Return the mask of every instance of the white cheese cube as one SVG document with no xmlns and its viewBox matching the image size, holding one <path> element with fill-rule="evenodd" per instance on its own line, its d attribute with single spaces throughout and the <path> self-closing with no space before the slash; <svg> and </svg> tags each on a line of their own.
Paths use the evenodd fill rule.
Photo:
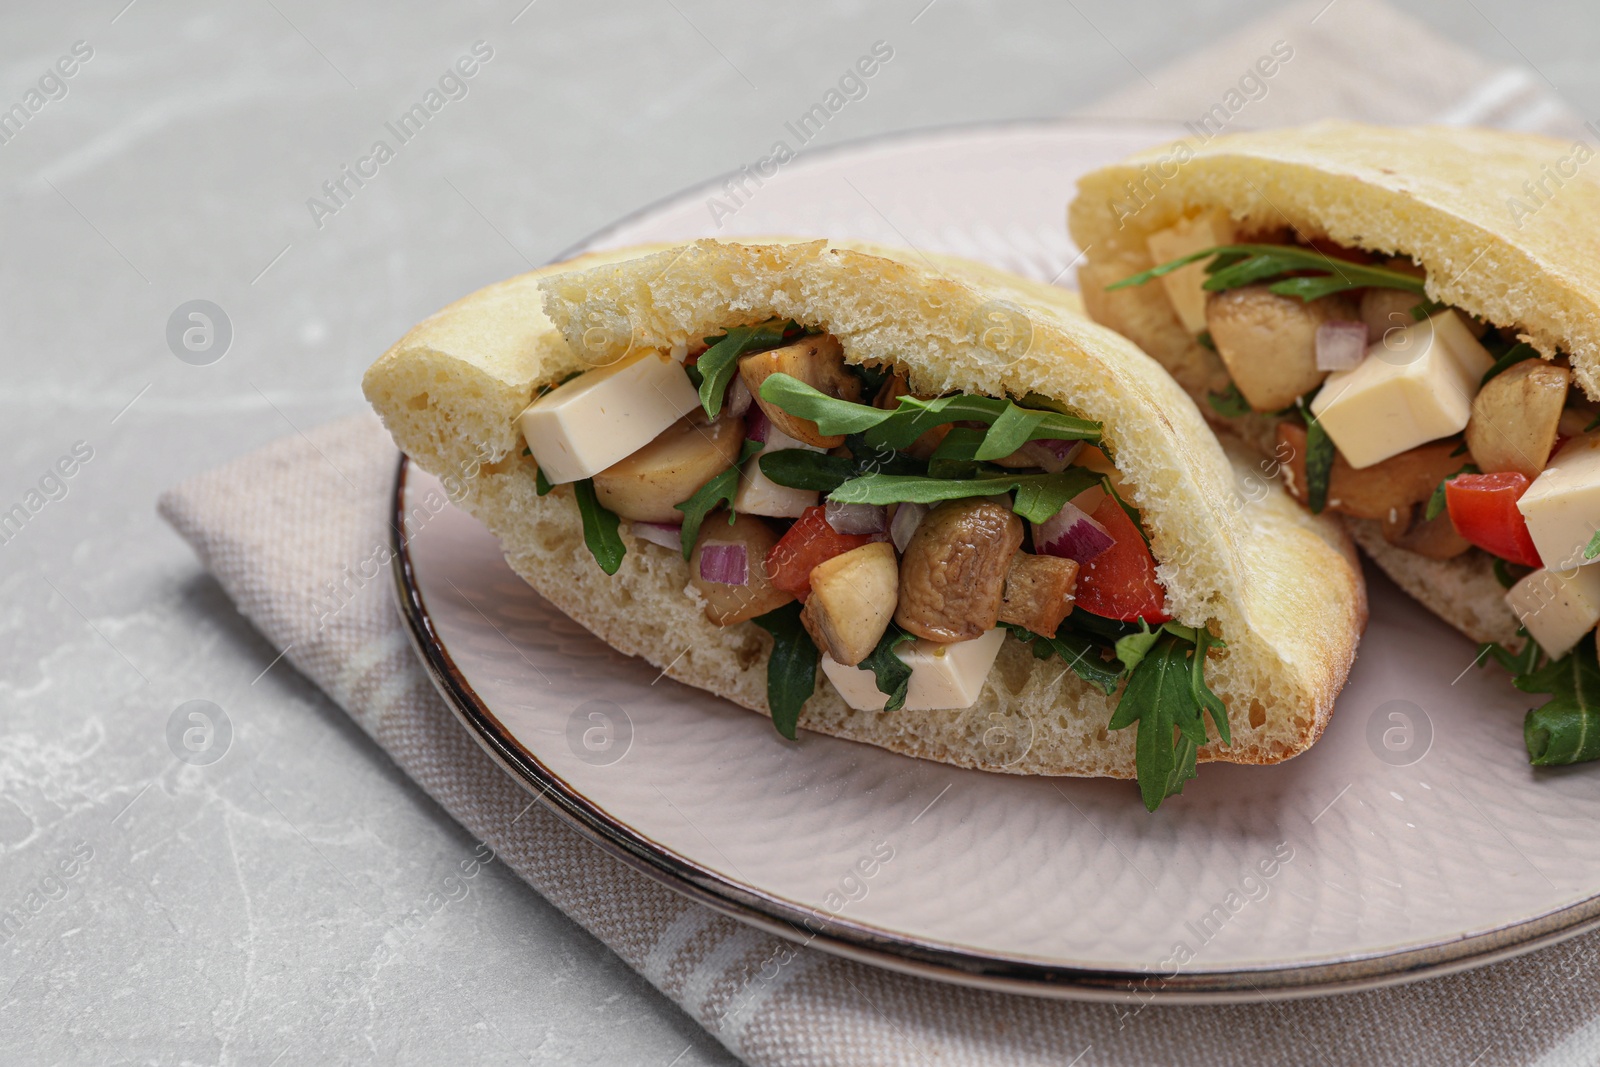
<svg viewBox="0 0 1600 1067">
<path fill-rule="evenodd" d="M 816 506 L 820 500 L 818 492 L 797 489 L 779 485 L 765 476 L 759 468 L 760 456 L 787 449 L 800 449 L 822 453 L 824 449 L 803 443 L 786 435 L 775 426 L 769 425 L 763 451 L 745 462 L 733 506 L 735 512 L 768 517 L 799 518 L 808 507 Z"/>
<path fill-rule="evenodd" d="M 1394 331 L 1371 347 L 1356 368 L 1330 373 L 1312 405 L 1312 411 L 1352 468 L 1364 468 L 1424 443 L 1462 431 L 1470 418 L 1472 400 L 1493 360 L 1457 313 L 1445 309 L 1422 322 Z"/>
<path fill-rule="evenodd" d="M 904 710 L 911 711 L 964 709 L 976 702 L 1005 637 L 1003 628 L 995 628 L 972 640 L 943 644 L 919 639 L 898 649 L 896 654 L 913 669 Z M 823 671 L 849 706 L 857 710 L 880 710 L 887 704 L 887 696 L 877 689 L 874 675 L 869 669 L 840 665 L 824 652 L 821 658 Z"/>
<path fill-rule="evenodd" d="M 700 403 L 697 392 L 681 366 L 658 352 L 648 351 L 587 372 L 543 395 L 519 415 L 520 428 L 534 459 L 550 484 L 561 484 L 591 477 L 641 448 Z"/>
<path fill-rule="evenodd" d="M 1236 238 L 1236 230 L 1227 210 L 1216 209 L 1185 220 L 1150 235 L 1145 243 L 1155 266 L 1210 248 L 1233 243 Z M 1190 333 L 1197 335 L 1207 329 L 1206 306 L 1208 292 L 1202 286 L 1208 276 L 1205 271 L 1205 260 L 1187 265 L 1164 276 L 1160 280 L 1181 322 Z"/>
<path fill-rule="evenodd" d="M 1517 503 L 1534 544 L 1547 567 L 1563 568 L 1597 562 L 1583 558 L 1584 551 L 1600 525 L 1600 436 L 1583 435 L 1568 442 L 1531 484 Z"/>
<path fill-rule="evenodd" d="M 1559 657 L 1571 650 L 1600 620 L 1600 568 L 1584 567 L 1563 572 L 1549 569 L 1535 570 L 1518 582 L 1506 593 L 1505 600 L 1527 631 L 1550 656 Z"/>
</svg>

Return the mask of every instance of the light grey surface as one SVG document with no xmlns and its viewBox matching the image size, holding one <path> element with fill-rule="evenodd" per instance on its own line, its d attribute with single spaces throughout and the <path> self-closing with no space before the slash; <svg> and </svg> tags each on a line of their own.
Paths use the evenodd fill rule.
<svg viewBox="0 0 1600 1067">
<path fill-rule="evenodd" d="M 546 259 L 623 213 L 757 157 L 877 39 L 891 43 L 894 57 L 816 143 L 938 123 L 1067 114 L 1245 22 L 1262 8 L 1245 0 L 1177 4 L 897 2 L 763 6 L 667 0 L 607 5 L 550 0 L 442 5 L 249 0 L 228 6 L 116 0 L 0 13 L 0 109 L 17 101 L 78 40 L 94 55 L 0 152 L 0 322 L 5 336 L 0 513 L 22 502 L 52 465 L 82 440 L 94 454 L 0 551 L 0 925 L 0 992 L 0 1058 L 7 1062 L 506 1062 L 692 1064 L 731 1062 L 724 1050 L 597 943 L 496 864 L 472 868 L 475 844 L 312 687 L 275 659 L 152 510 L 161 488 L 284 434 L 360 408 L 360 371 L 416 318 L 482 284 Z M 1600 114 L 1599 21 L 1584 5 L 1484 2 L 1403 4 L 1450 36 L 1492 55 L 1530 61 L 1585 116 Z M 305 202 L 376 139 L 478 40 L 494 49 L 483 69 L 319 229 Z M 184 364 L 167 348 L 168 315 L 196 297 L 221 305 L 235 333 L 227 356 L 207 367 Z M 185 765 L 168 745 L 168 718 L 191 699 L 215 701 L 232 722 L 232 745 L 211 765 Z"/>
</svg>

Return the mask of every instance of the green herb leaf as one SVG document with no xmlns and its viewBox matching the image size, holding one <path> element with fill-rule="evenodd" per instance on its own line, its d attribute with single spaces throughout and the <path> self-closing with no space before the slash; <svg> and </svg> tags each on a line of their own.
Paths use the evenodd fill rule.
<svg viewBox="0 0 1600 1067">
<path fill-rule="evenodd" d="M 1588 543 L 1583 554 L 1583 558 L 1587 560 L 1593 559 L 1600 554 L 1600 529 L 1597 530 Z"/>
<path fill-rule="evenodd" d="M 762 455 L 759 462 L 763 474 L 775 483 L 788 487 L 830 493 L 848 480 L 866 473 L 926 474 L 928 465 L 904 453 L 876 450 L 866 446 L 860 435 L 853 435 L 845 442 L 851 456 L 840 456 L 803 449 L 783 449 Z"/>
<path fill-rule="evenodd" d="M 553 487 L 548 481 L 542 468 L 536 468 L 536 494 L 541 497 L 547 495 L 552 491 Z"/>
<path fill-rule="evenodd" d="M 1517 579 L 1513 576 L 1509 570 L 1507 561 L 1498 557 L 1494 557 L 1493 572 L 1496 579 L 1504 588 L 1509 589 L 1516 584 Z"/>
<path fill-rule="evenodd" d="M 1209 330 L 1203 330 L 1195 338 L 1197 344 L 1213 352 L 1217 351 L 1214 340 Z"/>
<path fill-rule="evenodd" d="M 1106 287 L 1112 290 L 1140 285 L 1194 262 L 1211 259 L 1204 288 L 1210 292 L 1232 289 L 1279 277 L 1269 288 L 1272 292 L 1309 301 L 1336 292 L 1369 287 L 1396 289 L 1425 295 L 1423 279 L 1385 268 L 1360 265 L 1331 257 L 1312 248 L 1291 245 L 1243 244 L 1219 246 L 1172 260 Z M 1315 272 L 1310 276 L 1281 277 L 1299 271 Z"/>
<path fill-rule="evenodd" d="M 618 532 L 619 518 L 597 501 L 591 478 L 572 483 L 581 517 L 585 543 L 605 574 L 614 575 L 627 552 Z"/>
<path fill-rule="evenodd" d="M 826 435 L 859 433 L 877 426 L 893 416 L 894 410 L 878 408 L 829 396 L 794 377 L 783 373 L 773 373 L 764 380 L 760 388 L 760 398 L 777 406 L 786 413 L 815 422 L 820 433 Z"/>
<path fill-rule="evenodd" d="M 1060 657 L 1079 678 L 1102 689 L 1108 695 L 1113 694 L 1125 675 L 1125 670 L 1116 662 L 1107 660 L 1102 652 L 1110 646 L 1093 638 L 1066 628 L 1058 629 L 1057 636 L 1052 638 L 1035 633 L 1015 624 L 1004 623 L 1005 628 L 1015 637 L 1031 647 L 1035 657 L 1043 659 L 1054 655 Z"/>
<path fill-rule="evenodd" d="M 783 449 L 760 456 L 759 469 L 770 480 L 785 487 L 829 493 L 856 475 L 856 465 L 850 458 L 802 449 Z"/>
<path fill-rule="evenodd" d="M 729 328 L 721 338 L 709 337 L 703 339 L 710 347 L 701 355 L 695 365 L 701 378 L 698 389 L 702 407 L 710 417 L 716 418 L 720 413 L 728 386 L 737 370 L 738 358 L 746 354 L 781 346 L 787 337 L 800 335 L 802 329 L 792 321 L 773 319 L 757 325 Z"/>
<path fill-rule="evenodd" d="M 773 725 L 781 735 L 791 740 L 795 739 L 799 712 L 814 692 L 819 659 L 818 650 L 800 621 L 801 604 L 791 602 L 751 620 L 772 635 L 774 644 L 767 666 L 767 697 Z"/>
<path fill-rule="evenodd" d="M 831 397 L 789 375 L 772 374 L 761 384 L 761 398 L 792 415 L 815 422 L 821 434 L 864 434 L 866 445 L 879 450 L 902 450 L 933 427 L 957 421 L 977 421 L 991 427 L 978 460 L 1005 457 L 1031 439 L 1099 440 L 1101 424 L 1055 411 L 1021 407 L 1010 400 L 960 394 L 924 400 L 911 396 L 898 397 L 896 409 L 882 409 Z"/>
<path fill-rule="evenodd" d="M 1552 699 L 1542 706 L 1529 712 L 1524 721 L 1524 737 L 1530 761 L 1535 766 L 1565 765 L 1600 758 L 1600 663 L 1596 660 L 1595 639 L 1591 632 L 1567 655 L 1551 661 L 1538 670 L 1515 678 L 1513 684 L 1523 691 L 1553 694 Z"/>
<path fill-rule="evenodd" d="M 1447 484 L 1456 477 L 1463 474 L 1473 474 L 1480 473 L 1480 469 L 1476 465 L 1469 463 L 1441 481 L 1431 495 L 1424 510 L 1424 521 L 1431 521 L 1437 517 L 1445 510 L 1447 503 Z"/>
<path fill-rule="evenodd" d="M 1155 811 L 1166 797 L 1182 791 L 1183 784 L 1195 775 L 1194 724 L 1199 724 L 1199 713 L 1190 696 L 1189 673 L 1185 649 L 1181 641 L 1168 637 L 1156 643 L 1131 673 L 1118 705 L 1107 726 L 1114 731 L 1138 724 L 1135 743 L 1137 777 L 1142 798 L 1148 811 Z M 1175 730 L 1181 734 L 1181 740 L 1174 738 Z"/>
<path fill-rule="evenodd" d="M 745 440 L 738 463 L 710 479 L 687 500 L 673 507 L 685 514 L 680 534 L 683 559 L 689 560 L 702 525 L 709 513 L 726 503 L 729 507 L 728 523 L 732 524 L 735 516 L 732 510 L 732 503 L 737 491 L 741 465 L 763 447 L 760 442 Z"/>
<path fill-rule="evenodd" d="M 1519 342 L 1511 347 L 1495 361 L 1493 365 L 1484 374 L 1480 383 L 1480 387 L 1513 365 L 1532 358 L 1537 358 L 1539 352 L 1532 346 L 1524 342 Z"/>
<path fill-rule="evenodd" d="M 1319 514 L 1326 506 L 1328 489 L 1336 453 L 1336 448 L 1317 418 L 1312 414 L 1311 405 L 1321 388 L 1319 385 L 1297 401 L 1296 406 L 1306 424 L 1307 433 L 1305 461 L 1307 505 L 1312 514 Z"/>
<path fill-rule="evenodd" d="M 929 503 L 1016 491 L 1012 510 L 1031 522 L 1043 522 L 1055 514 L 1070 499 L 1101 480 L 1101 476 L 1086 468 L 1070 467 L 1056 474 L 1020 474 L 1008 471 L 981 473 L 973 477 L 956 479 L 872 473 L 848 481 L 830 494 L 829 499 L 842 503 L 884 504 L 901 502 Z"/>
<path fill-rule="evenodd" d="M 915 636 L 892 625 L 883 634 L 873 652 L 860 663 L 860 667 L 873 672 L 877 689 L 888 697 L 884 710 L 894 711 L 903 707 L 908 691 L 912 670 L 896 653 L 898 646 L 913 640 Z"/>
<path fill-rule="evenodd" d="M 1245 399 L 1235 383 L 1230 382 L 1225 391 L 1209 393 L 1207 399 L 1214 410 L 1225 417 L 1235 418 L 1250 414 L 1254 411 Z"/>
</svg>

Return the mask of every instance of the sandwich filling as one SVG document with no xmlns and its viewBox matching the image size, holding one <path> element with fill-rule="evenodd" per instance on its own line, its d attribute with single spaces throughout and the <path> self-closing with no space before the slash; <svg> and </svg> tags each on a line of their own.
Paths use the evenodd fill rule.
<svg viewBox="0 0 1600 1067">
<path fill-rule="evenodd" d="M 545 387 L 518 419 L 542 495 L 570 490 L 582 517 L 585 541 L 601 570 L 615 575 L 632 543 L 634 551 L 679 553 L 688 564 L 688 595 L 718 627 L 754 623 L 772 636 L 766 691 L 775 728 L 793 739 L 802 706 L 816 689 L 818 668 L 848 706 L 865 714 L 965 708 L 975 704 L 1004 641 L 1018 640 L 1111 696 L 1122 690 L 1107 729 L 1136 728 L 1137 774 L 1143 799 L 1151 811 L 1195 774 L 1198 750 L 1212 738 L 1230 743 L 1226 709 L 1204 679 L 1207 658 L 1227 654 L 1216 634 L 1173 621 L 1141 518 L 1095 423 L 1042 396 L 914 395 L 905 374 L 893 366 L 851 365 L 834 335 L 790 321 L 775 320 L 733 328 L 677 354 L 645 350 Z"/>
<path fill-rule="evenodd" d="M 1276 452 L 1293 494 L 1313 510 L 1378 521 L 1389 544 L 1440 561 L 1472 552 L 1487 552 L 1526 642 L 1516 651 L 1489 642 L 1480 648 L 1479 665 L 1493 658 L 1513 671 L 1518 688 L 1554 696 L 1527 716 L 1524 736 L 1532 763 L 1543 765 L 1600 759 L 1600 709 L 1592 709 L 1590 694 L 1600 692 L 1595 630 L 1600 618 L 1600 546 L 1600 422 L 1596 406 L 1574 384 L 1570 363 L 1562 352 L 1545 359 L 1513 327 L 1493 324 L 1427 298 L 1427 274 L 1412 262 L 1280 231 L 1242 243 L 1225 211 L 1201 214 L 1149 236 L 1148 248 L 1160 265 L 1110 286 L 1114 289 L 1160 280 L 1178 317 L 1198 343 L 1218 353 L 1230 376 L 1229 388 L 1208 398 L 1216 413 L 1231 418 L 1260 412 L 1277 416 Z"/>
</svg>

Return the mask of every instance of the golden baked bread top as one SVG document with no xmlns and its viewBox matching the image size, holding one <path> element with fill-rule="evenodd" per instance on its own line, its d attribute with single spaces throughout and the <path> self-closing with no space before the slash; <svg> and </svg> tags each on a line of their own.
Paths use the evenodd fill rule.
<svg viewBox="0 0 1600 1067">
<path fill-rule="evenodd" d="M 1416 259 L 1428 272 L 1428 295 L 1500 325 L 1517 327 L 1546 356 L 1560 350 L 1570 355 L 1576 377 L 1590 398 L 1600 399 L 1600 165 L 1591 146 L 1525 133 L 1449 127 L 1394 128 L 1331 120 L 1303 127 L 1220 136 L 1200 146 L 1188 141 L 1159 146 L 1083 177 L 1068 213 L 1072 236 L 1093 259 L 1141 248 L 1148 235 L 1206 207 L 1223 207 L 1248 230 L 1289 226 L 1310 238 L 1326 237 L 1340 244 Z"/>
</svg>

